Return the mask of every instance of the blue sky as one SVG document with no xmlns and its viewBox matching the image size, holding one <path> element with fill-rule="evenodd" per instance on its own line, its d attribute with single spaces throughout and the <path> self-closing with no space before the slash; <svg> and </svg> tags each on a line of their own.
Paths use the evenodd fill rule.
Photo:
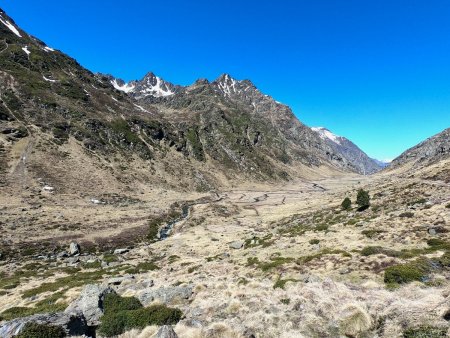
<svg viewBox="0 0 450 338">
<path fill-rule="evenodd" d="M 0 5 L 21 27 L 50 45 L 69 54 L 90 70 L 113 74 L 126 80 L 138 79 L 150 70 L 171 82 L 184 85 L 190 84 L 198 78 L 214 79 L 222 73 L 229 73 L 237 79 L 250 79 L 264 92 L 289 105 L 300 120 L 310 126 L 325 126 L 337 134 L 348 137 L 371 156 L 381 159 L 392 158 L 424 139 L 450 126 L 450 0 L 371 0 L 223 1 L 144 1 L 130 0 L 126 1 L 100 0 L 55 1 L 3 0 Z"/>
</svg>

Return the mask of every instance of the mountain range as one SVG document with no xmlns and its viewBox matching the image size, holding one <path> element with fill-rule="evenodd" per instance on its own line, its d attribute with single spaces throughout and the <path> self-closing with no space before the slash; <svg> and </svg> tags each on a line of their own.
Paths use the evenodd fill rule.
<svg viewBox="0 0 450 338">
<path fill-rule="evenodd" d="M 66 182 L 60 186 L 82 189 L 77 182 L 87 180 L 86 187 L 107 186 L 111 180 L 122 186 L 149 183 L 173 187 L 207 190 L 249 181 L 283 181 L 298 178 L 314 178 L 347 172 L 372 175 L 384 166 L 368 156 L 348 139 L 335 135 L 325 128 L 310 128 L 299 121 L 289 107 L 264 94 L 249 80 L 237 80 L 225 73 L 212 82 L 202 78 L 188 86 L 179 86 L 166 81 L 150 72 L 143 79 L 127 83 L 110 75 L 95 74 L 79 65 L 77 61 L 23 31 L 1 10 L 0 70 L 1 85 L 0 90 L 1 100 L 0 111 L 2 140 L 0 162 L 0 170 L 6 174 L 2 184 L 17 184 L 17 174 L 24 180 L 32 180 L 44 176 L 48 182 Z M 60 170 L 54 171 L 55 162 L 61 166 Z M 95 184 L 88 183 L 95 178 Z"/>
</svg>

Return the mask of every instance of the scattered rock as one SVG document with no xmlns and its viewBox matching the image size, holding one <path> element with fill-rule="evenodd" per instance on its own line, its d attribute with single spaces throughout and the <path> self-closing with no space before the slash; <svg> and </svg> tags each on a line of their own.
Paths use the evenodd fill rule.
<svg viewBox="0 0 450 338">
<path fill-rule="evenodd" d="M 65 258 L 69 256 L 69 254 L 65 251 L 58 253 L 57 256 L 59 258 Z"/>
<path fill-rule="evenodd" d="M 105 296 L 110 293 L 116 292 L 111 288 L 109 286 L 105 286 L 93 284 L 90 284 L 85 286 L 80 295 L 75 301 L 71 303 L 64 313 L 72 314 L 70 313 L 82 313 L 86 319 L 89 326 L 95 326 L 100 324 L 99 320 L 103 313 L 103 301 Z"/>
<path fill-rule="evenodd" d="M 119 248 L 121 249 L 115 249 L 114 252 L 115 255 L 125 254 L 125 253 L 129 252 L 129 249 L 123 248 Z"/>
<path fill-rule="evenodd" d="M 428 234 L 432 235 L 430 236 L 435 236 L 437 234 L 436 229 L 432 228 L 428 228 Z"/>
<path fill-rule="evenodd" d="M 69 248 L 69 254 L 73 256 L 74 255 L 80 254 L 80 248 L 79 244 L 75 242 L 71 242 Z"/>
<path fill-rule="evenodd" d="M 19 334 L 25 325 L 30 322 L 35 322 L 40 324 L 44 324 L 62 327 L 69 336 L 76 336 L 89 335 L 89 330 L 85 317 L 80 313 L 69 313 L 59 312 L 61 313 L 47 314 L 39 314 L 15 319 L 5 323 L 0 326 L 0 337 L 5 338 L 10 338 Z"/>
<path fill-rule="evenodd" d="M 163 288 L 153 289 L 146 289 L 141 292 L 137 297 L 141 302 L 145 306 L 147 306 L 154 301 L 158 300 L 166 304 L 171 302 L 177 299 L 189 299 L 193 292 L 193 285 L 187 286 L 180 286 Z"/>
<path fill-rule="evenodd" d="M 131 281 L 135 279 L 136 278 L 132 275 L 124 275 L 126 276 L 116 277 L 110 278 L 107 283 L 109 285 L 121 285 L 122 283 Z"/>
<path fill-rule="evenodd" d="M 230 248 L 235 249 L 241 249 L 243 247 L 244 243 L 243 241 L 234 241 L 229 244 L 229 246 Z"/>
<path fill-rule="evenodd" d="M 165 325 L 161 327 L 160 327 L 157 333 L 156 334 L 155 338 L 178 338 L 178 336 L 173 329 L 172 326 Z"/>
</svg>

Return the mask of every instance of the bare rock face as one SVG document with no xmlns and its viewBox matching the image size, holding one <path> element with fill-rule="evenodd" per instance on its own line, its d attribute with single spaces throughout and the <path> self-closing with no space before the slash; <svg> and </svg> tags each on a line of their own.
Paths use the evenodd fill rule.
<svg viewBox="0 0 450 338">
<path fill-rule="evenodd" d="M 27 323 L 34 322 L 40 324 L 44 324 L 62 327 L 69 336 L 80 336 L 88 333 L 89 329 L 85 317 L 80 313 L 62 313 L 48 314 L 39 314 L 21 318 L 18 318 L 5 323 L 0 326 L 0 337 L 5 338 L 10 338 L 19 334 Z"/>
<path fill-rule="evenodd" d="M 175 332 L 171 326 L 165 325 L 161 327 L 160 327 L 155 337 L 156 338 L 178 338 L 178 336 Z"/>
<path fill-rule="evenodd" d="M 70 304 L 68 308 L 65 311 L 65 313 L 70 314 L 74 314 L 81 313 L 85 317 L 87 322 L 89 326 L 95 326 L 100 324 L 100 318 L 103 314 L 103 301 L 105 296 L 110 293 L 116 292 L 108 286 L 97 285 L 93 284 L 90 284 L 85 286 L 77 300 Z"/>
</svg>

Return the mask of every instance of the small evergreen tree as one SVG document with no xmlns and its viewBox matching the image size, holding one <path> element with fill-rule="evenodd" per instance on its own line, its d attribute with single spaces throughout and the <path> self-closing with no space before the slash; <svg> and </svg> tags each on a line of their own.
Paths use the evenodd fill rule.
<svg viewBox="0 0 450 338">
<path fill-rule="evenodd" d="M 345 210 L 350 210 L 351 208 L 351 201 L 347 196 L 343 201 L 341 205 L 342 209 Z"/>
<path fill-rule="evenodd" d="M 359 189 L 357 195 L 357 197 L 356 202 L 359 207 L 359 210 L 364 210 L 369 207 L 370 203 L 370 197 L 368 192 L 362 189 Z"/>
</svg>

